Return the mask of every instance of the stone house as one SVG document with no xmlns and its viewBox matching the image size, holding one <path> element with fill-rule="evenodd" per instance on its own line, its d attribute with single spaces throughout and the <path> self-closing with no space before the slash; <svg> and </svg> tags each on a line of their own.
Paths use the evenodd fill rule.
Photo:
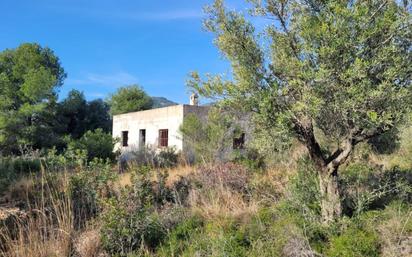
<svg viewBox="0 0 412 257">
<path fill-rule="evenodd" d="M 199 106 L 197 95 L 190 96 L 190 104 L 183 104 L 136 112 L 122 114 L 113 116 L 113 137 L 121 140 L 115 145 L 115 150 L 120 150 L 127 160 L 127 153 L 147 147 L 160 150 L 169 147 L 174 147 L 177 151 L 182 152 L 185 156 L 190 158 L 192 151 L 179 131 L 179 129 L 185 118 L 190 114 L 194 114 L 202 121 L 206 122 L 208 117 L 210 106 Z M 231 143 L 230 149 L 223 149 L 222 158 L 230 153 L 234 148 L 239 149 L 243 148 L 244 143 L 248 136 L 244 133 L 238 138 L 231 138 L 233 141 L 233 147 Z M 241 127 L 246 127 L 249 125 L 238 119 L 238 123 L 242 125 Z M 229 130 L 227 134 L 232 134 Z"/>
<path fill-rule="evenodd" d="M 178 151 L 187 152 L 188 150 L 183 138 L 179 132 L 179 128 L 186 116 L 193 113 L 202 120 L 206 121 L 208 113 L 209 107 L 205 106 L 198 106 L 196 95 L 192 95 L 191 100 L 189 105 L 185 104 L 176 105 L 148 110 L 122 114 L 113 116 L 113 137 L 121 139 L 115 147 L 115 150 L 120 150 L 124 153 L 130 150 L 136 150 L 143 147 L 160 148 L 174 147 Z"/>
</svg>

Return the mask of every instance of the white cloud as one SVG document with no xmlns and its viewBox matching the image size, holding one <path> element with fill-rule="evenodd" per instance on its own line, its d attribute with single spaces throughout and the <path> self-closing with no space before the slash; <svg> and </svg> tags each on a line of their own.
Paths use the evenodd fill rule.
<svg viewBox="0 0 412 257">
<path fill-rule="evenodd" d="M 126 72 L 118 72 L 111 74 L 105 74 L 87 73 L 84 77 L 80 78 L 72 78 L 74 79 L 68 78 L 64 84 L 71 85 L 85 85 L 96 86 L 115 87 L 127 85 L 137 83 L 137 78 L 133 75 Z"/>
</svg>

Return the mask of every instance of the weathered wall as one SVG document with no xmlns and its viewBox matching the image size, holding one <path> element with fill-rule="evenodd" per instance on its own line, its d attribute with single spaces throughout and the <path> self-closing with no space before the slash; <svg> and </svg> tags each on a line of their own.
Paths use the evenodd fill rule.
<svg viewBox="0 0 412 257">
<path fill-rule="evenodd" d="M 183 105 L 173 106 L 155 109 L 137 112 L 118 115 L 113 117 L 113 137 L 121 138 L 122 131 L 128 131 L 129 133 L 128 147 L 122 147 L 122 151 L 138 148 L 139 142 L 139 129 L 146 129 L 146 145 L 156 147 L 158 146 L 159 129 L 169 129 L 169 146 L 175 146 L 177 150 L 182 150 L 182 141 L 178 131 L 179 127 L 183 120 Z M 119 149 L 122 143 L 118 143 L 114 149 Z"/>
<path fill-rule="evenodd" d="M 208 109 L 208 107 L 185 105 L 176 105 L 167 107 L 143 111 L 118 115 L 113 116 L 113 137 L 121 138 L 122 131 L 128 131 L 129 140 L 128 141 L 129 147 L 121 147 L 121 142 L 116 145 L 115 150 L 121 148 L 123 152 L 128 150 L 137 149 L 139 145 L 139 133 L 140 129 L 146 129 L 146 145 L 156 147 L 158 146 L 159 129 L 169 129 L 169 138 L 168 143 L 170 147 L 174 146 L 178 150 L 185 150 L 182 138 L 179 132 L 179 128 L 183 121 L 185 114 L 194 113 L 203 120 L 206 120 Z"/>
</svg>

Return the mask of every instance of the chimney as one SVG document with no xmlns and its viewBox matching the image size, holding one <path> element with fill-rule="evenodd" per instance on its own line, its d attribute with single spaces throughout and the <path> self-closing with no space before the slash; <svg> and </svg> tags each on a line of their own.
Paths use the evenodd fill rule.
<svg viewBox="0 0 412 257">
<path fill-rule="evenodd" d="M 199 98 L 197 94 L 195 93 L 193 93 L 190 97 L 190 105 L 197 106 L 198 106 L 199 103 L 198 98 Z"/>
</svg>

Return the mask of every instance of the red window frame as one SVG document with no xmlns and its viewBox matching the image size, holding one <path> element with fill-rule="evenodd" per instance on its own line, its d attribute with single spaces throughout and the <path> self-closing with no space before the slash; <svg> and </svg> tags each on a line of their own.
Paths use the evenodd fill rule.
<svg viewBox="0 0 412 257">
<path fill-rule="evenodd" d="M 168 147 L 168 129 L 160 129 L 159 132 L 159 147 Z"/>
</svg>

